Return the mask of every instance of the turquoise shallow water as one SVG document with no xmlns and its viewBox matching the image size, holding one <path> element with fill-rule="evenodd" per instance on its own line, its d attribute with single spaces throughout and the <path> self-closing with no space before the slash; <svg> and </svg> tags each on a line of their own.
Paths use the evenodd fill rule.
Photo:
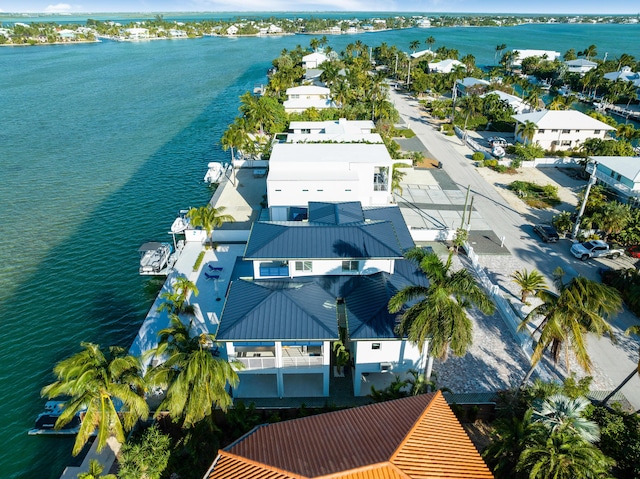
<svg viewBox="0 0 640 479">
<path fill-rule="evenodd" d="M 208 162 L 229 158 L 216 142 L 237 111 L 238 96 L 266 78 L 264 73 L 282 49 L 308 44 L 309 36 L 275 38 L 204 39 L 62 46 L 0 48 L 0 97 L 2 101 L 2 126 L 0 130 L 0 319 L 3 333 L 0 351 L 0 401 L 2 405 L 0 475 L 7 478 L 38 477 L 57 478 L 69 460 L 70 440 L 25 435 L 43 404 L 38 390 L 52 379 L 50 371 L 55 362 L 78 350 L 80 340 L 129 346 L 156 293 L 153 281 L 137 275 L 137 248 L 143 241 L 170 239 L 166 233 L 178 209 L 205 203 L 211 194 L 202 181 Z M 638 57 L 638 26 L 592 25 L 541 25 L 502 29 L 456 29 L 410 30 L 328 38 L 338 52 L 349 42 L 360 40 L 373 47 L 384 41 L 407 48 L 410 41 L 433 35 L 439 45 L 474 54 L 480 64 L 492 63 L 495 44 L 506 43 L 511 48 L 582 49 L 595 42 L 601 55 L 627 52 Z"/>
</svg>

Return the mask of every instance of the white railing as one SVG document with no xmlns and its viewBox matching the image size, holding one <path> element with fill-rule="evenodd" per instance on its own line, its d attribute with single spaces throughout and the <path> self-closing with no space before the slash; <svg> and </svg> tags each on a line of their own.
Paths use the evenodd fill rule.
<svg viewBox="0 0 640 479">
<path fill-rule="evenodd" d="M 262 369 L 275 368 L 276 364 L 275 357 L 252 357 L 248 358 L 244 357 L 235 357 L 231 356 L 229 360 L 236 360 L 240 362 L 244 365 L 243 371 L 250 370 Z"/>
<path fill-rule="evenodd" d="M 307 367 L 322 366 L 324 360 L 323 356 L 297 356 L 293 357 L 283 357 L 283 367 L 287 368 L 288 367 L 302 368 Z"/>
<path fill-rule="evenodd" d="M 622 183 L 597 170 L 595 175 L 597 179 L 601 181 L 607 185 L 623 193 L 627 196 L 640 197 L 640 192 L 632 190 L 630 187 Z M 587 171 L 591 172 L 592 166 L 590 170 L 588 167 Z"/>
</svg>

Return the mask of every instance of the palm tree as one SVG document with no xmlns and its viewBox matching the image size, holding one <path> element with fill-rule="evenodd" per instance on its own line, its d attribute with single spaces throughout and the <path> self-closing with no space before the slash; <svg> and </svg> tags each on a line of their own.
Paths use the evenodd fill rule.
<svg viewBox="0 0 640 479">
<path fill-rule="evenodd" d="M 481 454 L 497 477 L 510 478 L 520 477 L 516 470 L 521 453 L 528 447 L 534 444 L 534 438 L 541 434 L 543 426 L 539 423 L 535 423 L 531 420 L 533 411 L 528 409 L 521 420 L 516 414 L 495 420 L 493 425 L 492 440 L 490 444 Z"/>
<path fill-rule="evenodd" d="M 464 124 L 463 129 L 466 135 L 467 124 L 470 117 L 474 116 L 482 110 L 483 102 L 481 97 L 477 94 L 471 94 L 473 95 L 465 96 L 460 103 L 461 108 L 465 113 L 465 120 Z"/>
<path fill-rule="evenodd" d="M 403 189 L 401 185 L 402 180 L 407 173 L 401 170 L 408 167 L 408 165 L 401 163 L 394 163 L 392 169 L 392 181 L 391 188 L 392 192 L 398 192 L 401 196 L 403 193 Z"/>
<path fill-rule="evenodd" d="M 445 264 L 438 255 L 420 248 L 414 248 L 405 253 L 406 258 L 416 262 L 429 281 L 429 287 L 414 285 L 405 287 L 390 299 L 388 308 L 391 313 L 397 313 L 408 303 L 414 303 L 402 313 L 397 329 L 399 334 L 406 335 L 409 341 L 418 347 L 422 355 L 425 343 L 429 340 L 429 356 L 447 360 L 449 347 L 456 356 L 463 356 L 472 342 L 472 323 L 467 314 L 467 309 L 473 305 L 486 314 L 493 313 L 495 306 L 489 297 L 481 288 L 468 270 L 462 269 L 455 272 L 451 272 L 452 256 L 451 252 Z M 424 377 L 428 380 L 431 372 L 428 366 Z"/>
<path fill-rule="evenodd" d="M 547 436 L 543 435 L 538 436 L 536 443 L 526 448 L 520 456 L 517 466 L 517 470 L 526 473 L 529 479 L 594 479 L 608 476 L 609 469 L 615 464 L 613 460 L 604 455 L 598 448 L 582 439 L 577 434 L 567 433 L 558 433 Z"/>
<path fill-rule="evenodd" d="M 429 36 L 425 41 L 425 43 L 428 47 L 431 52 L 431 48 L 436 41 L 434 37 L 433 36 Z"/>
<path fill-rule="evenodd" d="M 588 60 L 589 60 L 597 55 L 597 49 L 596 45 L 591 44 L 593 45 L 588 46 L 584 51 L 578 53 L 578 56 L 583 56 Z"/>
<path fill-rule="evenodd" d="M 544 277 L 535 269 L 530 272 L 529 273 L 526 268 L 521 271 L 514 272 L 511 276 L 516 284 L 521 288 L 521 303 L 527 304 L 526 300 L 529 295 L 547 287 Z"/>
<path fill-rule="evenodd" d="M 59 362 L 53 369 L 58 381 L 44 387 L 41 394 L 51 399 L 60 396 L 70 396 L 63 411 L 56 423 L 56 429 L 64 426 L 77 414 L 87 408 L 73 448 L 73 455 L 78 455 L 94 430 L 98 427 L 98 450 L 102 450 L 110 436 L 114 436 L 120 443 L 125 441 L 125 431 L 129 431 L 139 420 L 144 420 L 148 417 L 149 409 L 144 397 L 145 385 L 141 373 L 142 369 L 140 359 L 127 354 L 125 348 L 110 346 L 107 351 L 102 351 L 99 345 L 82 342 L 83 351 Z M 114 400 L 123 404 L 119 412 L 117 409 Z"/>
<path fill-rule="evenodd" d="M 222 136 L 220 140 L 222 147 L 225 151 L 230 148 L 231 150 L 231 156 L 232 164 L 235 159 L 234 152 L 234 148 L 239 149 L 247 142 L 247 133 L 244 127 L 244 123 L 235 122 L 229 125 L 229 126 Z"/>
<path fill-rule="evenodd" d="M 218 228 L 225 222 L 233 222 L 236 220 L 230 215 L 222 213 L 227 209 L 223 206 L 216 208 L 209 204 L 198 208 L 191 208 L 187 214 L 193 226 L 204 228 L 207 234 L 207 241 L 210 239 L 213 229 Z"/>
<path fill-rule="evenodd" d="M 610 235 L 614 233 L 618 233 L 625 229 L 632 217 L 630 206 L 614 201 L 606 203 L 601 210 L 596 214 L 594 219 L 600 228 L 604 233 L 604 240 L 607 241 Z"/>
<path fill-rule="evenodd" d="M 88 471 L 77 474 L 78 479 L 117 479 L 117 476 L 113 474 L 102 475 L 104 467 L 98 460 L 94 459 L 90 459 Z"/>
<path fill-rule="evenodd" d="M 413 52 L 414 54 L 420 44 L 420 42 L 416 40 L 414 40 L 410 42 L 409 47 Z"/>
<path fill-rule="evenodd" d="M 524 144 L 531 144 L 534 136 L 538 128 L 536 124 L 529 120 L 527 120 L 523 123 L 519 122 L 516 127 L 516 135 L 517 135 L 524 139 Z"/>
<path fill-rule="evenodd" d="M 506 49 L 506 44 L 499 44 L 495 47 L 494 60 L 494 64 L 497 64 L 497 57 L 502 51 Z"/>
<path fill-rule="evenodd" d="M 615 342 L 612 327 L 607 323 L 607 318 L 621 309 L 622 301 L 618 291 L 601 283 L 579 276 L 572 279 L 567 283 L 563 282 L 564 271 L 558 267 L 554 272 L 554 284 L 559 292 L 558 294 L 545 290 L 538 291 L 537 295 L 544 302 L 532 310 L 518 328 L 524 330 L 532 319 L 541 316 L 543 320 L 530 335 L 540 334 L 531 359 L 531 367 L 521 383 L 521 388 L 525 385 L 546 350 L 551 346 L 551 354 L 557 365 L 562 348 L 566 342 L 565 355 L 566 368 L 569 372 L 569 347 L 573 350 L 578 364 L 589 373 L 591 366 L 591 361 L 586 346 L 585 339 L 586 333 L 594 333 L 600 336 L 606 334 Z"/>
<path fill-rule="evenodd" d="M 590 443 L 595 443 L 599 441 L 600 437 L 599 426 L 595 422 L 585 419 L 582 415 L 591 402 L 583 396 L 573 399 L 561 394 L 555 394 L 542 401 L 539 405 L 533 409 L 532 421 L 541 423 L 549 430 L 551 434 L 569 431 L 576 434 L 584 440 Z"/>
<path fill-rule="evenodd" d="M 210 416 L 214 406 L 219 407 L 225 412 L 233 401 L 226 389 L 227 385 L 233 387 L 237 386 L 239 379 L 234 367 L 239 368 L 243 366 L 239 363 L 230 364 L 227 360 L 214 356 L 212 349 L 215 345 L 213 335 L 205 333 L 192 337 L 189 329 L 173 314 L 170 327 L 159 331 L 159 345 L 154 351 L 154 355 L 167 357 L 166 361 L 148 371 L 147 378 L 149 384 L 166 388 L 166 396 L 158 408 L 158 415 L 162 411 L 168 411 L 174 421 L 182 421 L 182 427 L 186 429 L 190 428 L 203 419 Z"/>
<path fill-rule="evenodd" d="M 162 311 L 166 310 L 174 314 L 193 314 L 193 305 L 189 305 L 187 302 L 189 295 L 192 291 L 194 296 L 198 296 L 199 292 L 197 286 L 184 275 L 179 275 L 173 280 L 171 286 L 171 291 L 164 292 L 159 296 L 164 300 L 159 306 L 157 310 Z"/>
</svg>

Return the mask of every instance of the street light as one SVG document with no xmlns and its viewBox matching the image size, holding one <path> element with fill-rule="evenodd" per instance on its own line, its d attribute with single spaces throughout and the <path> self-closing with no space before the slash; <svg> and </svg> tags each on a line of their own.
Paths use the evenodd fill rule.
<svg viewBox="0 0 640 479">
<path fill-rule="evenodd" d="M 593 168 L 586 188 L 584 197 L 578 214 L 575 222 L 571 237 L 573 239 L 575 239 L 578 233 L 579 228 L 581 219 L 584 213 L 585 208 L 592 185 L 596 183 L 596 178 L 597 162 L 595 161 L 591 163 L 587 163 L 587 168 L 590 164 Z"/>
</svg>

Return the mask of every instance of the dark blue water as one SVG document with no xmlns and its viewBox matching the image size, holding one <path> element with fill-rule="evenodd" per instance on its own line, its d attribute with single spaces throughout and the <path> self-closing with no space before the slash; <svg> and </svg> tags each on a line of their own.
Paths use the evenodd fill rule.
<svg viewBox="0 0 640 479">
<path fill-rule="evenodd" d="M 229 158 L 218 145 L 219 137 L 237 113 L 238 97 L 264 79 L 271 62 L 283 49 L 308 44 L 310 36 L 272 38 L 205 39 L 33 47 L 0 47 L 0 94 L 2 109 L 0 136 L 0 318 L 3 336 L 0 351 L 0 403 L 2 407 L 0 477 L 58 477 L 70 458 L 70 439 L 30 437 L 26 433 L 43 404 L 38 391 L 53 379 L 50 371 L 57 361 L 79 350 L 80 340 L 129 347 L 153 299 L 158 285 L 137 275 L 137 247 L 147 240 L 169 240 L 167 232 L 178 209 L 204 204 L 211 194 L 202 181 L 208 162 Z M 637 25 L 535 25 L 512 28 L 417 29 L 328 38 L 331 46 L 338 51 L 357 39 L 373 47 L 383 42 L 406 49 L 412 40 L 434 36 L 437 44 L 475 55 L 479 64 L 491 64 L 496 43 L 506 43 L 509 48 L 582 49 L 595 42 L 600 52 L 615 56 L 625 52 L 638 57 Z"/>
</svg>

